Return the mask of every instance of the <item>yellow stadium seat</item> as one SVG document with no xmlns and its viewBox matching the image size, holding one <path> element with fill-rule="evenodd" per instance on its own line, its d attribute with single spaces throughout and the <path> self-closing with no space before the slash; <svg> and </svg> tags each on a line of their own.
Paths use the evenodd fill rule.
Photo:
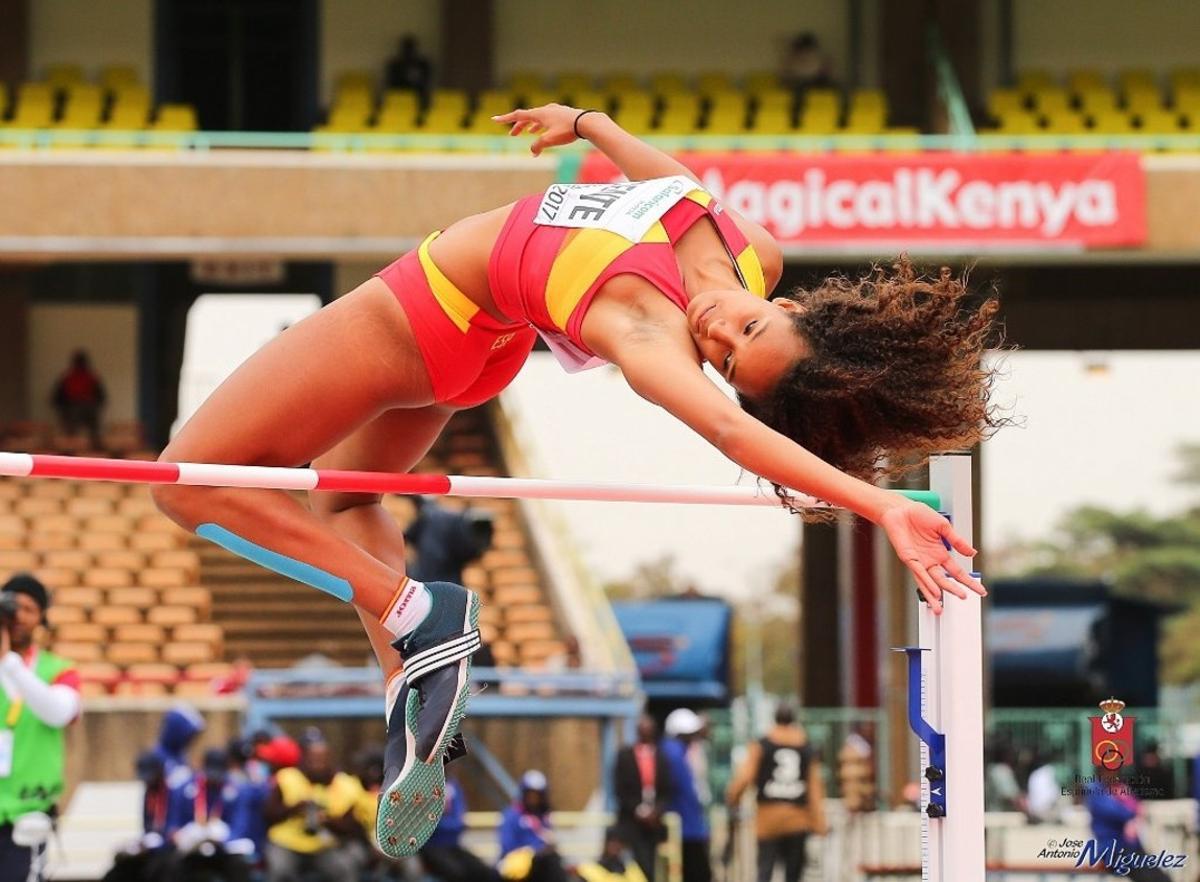
<svg viewBox="0 0 1200 882">
<path fill-rule="evenodd" d="M 1066 90 L 1058 87 L 1051 87 L 1037 90 L 1032 95 L 1035 111 L 1044 115 L 1063 113 L 1071 110 L 1071 102 L 1070 97 Z"/>
<path fill-rule="evenodd" d="M 642 88 L 637 78 L 630 73 L 619 73 L 610 74 L 603 78 L 602 90 L 611 95 L 621 95 L 625 93 L 638 91 Z"/>
<path fill-rule="evenodd" d="M 710 111 L 706 119 L 705 130 L 713 134 L 734 134 L 743 132 L 746 127 L 746 114 L 744 109 L 725 109 Z"/>
<path fill-rule="evenodd" d="M 712 91 L 706 94 L 709 113 L 726 116 L 735 115 L 745 115 L 747 108 L 747 96 L 740 91 L 732 89 Z"/>
<path fill-rule="evenodd" d="M 1158 78 L 1153 70 L 1146 68 L 1122 70 L 1118 75 L 1118 80 L 1121 90 L 1125 92 L 1143 90 L 1158 91 Z"/>
<path fill-rule="evenodd" d="M 766 107 L 758 109 L 750 126 L 750 131 L 756 134 L 787 134 L 793 131 L 791 109 Z"/>
<path fill-rule="evenodd" d="M 54 118 L 53 105 L 49 103 L 35 102 L 20 102 L 7 127 L 15 129 L 33 129 L 48 128 L 53 124 Z"/>
<path fill-rule="evenodd" d="M 837 112 L 827 107 L 819 107 L 815 108 L 806 108 L 801 115 L 797 129 L 799 134 L 810 135 L 829 135 L 835 133 L 838 129 L 838 116 Z"/>
<path fill-rule="evenodd" d="M 509 87 L 512 92 L 523 95 L 529 92 L 536 92 L 542 90 L 545 86 L 545 79 L 542 74 L 530 71 L 516 71 L 509 78 Z"/>
<path fill-rule="evenodd" d="M 1077 69 L 1069 72 L 1067 78 L 1068 87 L 1070 91 L 1077 94 L 1087 91 L 1098 89 L 1108 89 L 1107 76 L 1098 70 L 1094 69 Z"/>
<path fill-rule="evenodd" d="M 793 93 L 787 90 L 772 88 L 762 90 L 756 93 L 751 93 L 754 97 L 755 104 L 759 111 L 767 110 L 776 111 L 785 111 L 791 114 L 795 98 Z"/>
<path fill-rule="evenodd" d="M 406 108 L 384 108 L 379 113 L 372 131 L 378 134 L 401 134 L 413 132 L 417 127 L 417 115 L 415 110 Z"/>
<path fill-rule="evenodd" d="M 464 113 L 454 108 L 431 109 L 421 121 L 419 130 L 426 133 L 437 134 L 450 134 L 461 133 L 464 121 Z"/>
<path fill-rule="evenodd" d="M 157 131 L 178 132 L 194 131 L 198 128 L 195 110 L 191 105 L 183 104 L 163 104 L 158 109 L 157 116 L 151 128 Z"/>
<path fill-rule="evenodd" d="M 1075 134 L 1088 134 L 1088 127 L 1084 118 L 1081 114 L 1068 110 L 1043 115 L 1046 133 L 1075 135 Z"/>
<path fill-rule="evenodd" d="M 1055 78 L 1048 71 L 1037 69 L 1031 69 L 1018 74 L 1016 86 L 1017 91 L 1028 95 L 1040 89 L 1056 86 Z"/>
<path fill-rule="evenodd" d="M 753 95 L 759 95 L 764 92 L 780 88 L 777 74 L 769 71 L 756 71 L 747 74 L 744 79 L 744 84 L 746 91 Z"/>
<path fill-rule="evenodd" d="M 1131 112 L 1138 113 L 1160 109 L 1162 105 L 1161 95 L 1157 87 L 1145 85 L 1133 85 L 1125 90 L 1124 95 L 1126 108 Z"/>
<path fill-rule="evenodd" d="M 344 91 L 353 92 L 362 92 L 373 93 L 375 86 L 375 77 L 369 70 L 352 70 L 339 73 L 335 79 L 334 92 L 338 94 Z"/>
<path fill-rule="evenodd" d="M 1137 115 L 1140 131 L 1147 134 L 1157 134 L 1170 135 L 1182 133 L 1179 115 L 1173 112 L 1164 110 L 1148 110 Z"/>
<path fill-rule="evenodd" d="M 559 102 L 559 96 L 554 90 L 528 90 L 523 93 L 521 97 L 523 107 L 527 108 L 531 108 Z"/>
<path fill-rule="evenodd" d="M 681 117 L 690 115 L 695 118 L 699 116 L 701 109 L 701 97 L 698 93 L 690 92 L 675 92 L 662 95 L 663 113 Z"/>
<path fill-rule="evenodd" d="M 465 116 L 469 107 L 469 96 L 465 91 L 457 89 L 437 89 L 431 94 L 428 112 L 448 115 L 455 113 L 461 118 Z"/>
<path fill-rule="evenodd" d="M 840 113 L 841 107 L 841 95 L 837 90 L 828 88 L 818 88 L 807 91 L 804 97 L 804 108 L 805 112 L 815 111 L 821 113 Z"/>
<path fill-rule="evenodd" d="M 54 89 L 67 89 L 78 83 L 84 82 L 84 74 L 80 65 L 71 63 L 59 63 L 47 67 L 45 79 Z"/>
<path fill-rule="evenodd" d="M 1037 117 L 1033 114 L 1026 111 L 1015 111 L 1000 116 L 1000 124 L 997 130 L 999 134 L 1012 135 L 1033 135 L 1040 134 L 1041 130 Z"/>
<path fill-rule="evenodd" d="M 850 107 L 852 111 L 859 108 L 868 109 L 880 108 L 886 111 L 888 104 L 885 93 L 879 89 L 858 89 L 851 94 Z"/>
<path fill-rule="evenodd" d="M 655 129 L 659 134 L 670 135 L 677 135 L 690 134 L 696 131 L 698 124 L 698 111 L 686 106 L 681 106 L 663 112 L 659 118 Z"/>
<path fill-rule="evenodd" d="M 380 111 L 407 112 L 415 116 L 420 108 L 420 101 L 419 96 L 416 92 L 406 89 L 390 89 L 384 92 L 380 106 Z"/>
<path fill-rule="evenodd" d="M 1011 113 L 1023 111 L 1025 107 L 1023 95 L 1017 89 L 993 89 L 988 96 L 987 109 L 990 116 L 995 119 L 999 120 Z"/>
<path fill-rule="evenodd" d="M 713 70 L 700 73 L 696 79 L 696 88 L 698 93 L 706 97 L 719 93 L 737 91 L 731 77 L 726 72 Z"/>
<path fill-rule="evenodd" d="M 610 105 L 610 98 L 605 92 L 597 90 L 587 90 L 585 91 L 578 91 L 572 94 L 564 95 L 564 100 L 570 105 L 581 108 L 593 108 L 607 112 Z"/>
<path fill-rule="evenodd" d="M 109 114 L 110 118 L 120 113 L 129 119 L 134 115 L 139 115 L 144 123 L 149 117 L 152 106 L 150 94 L 145 88 L 138 86 L 127 90 L 113 93 Z"/>
<path fill-rule="evenodd" d="M 641 92 L 627 93 L 621 97 L 616 107 L 612 112 L 615 119 L 628 131 L 635 134 L 645 134 L 651 130 L 655 112 L 655 102 L 647 93 Z"/>
<path fill-rule="evenodd" d="M 366 131 L 368 126 L 368 112 L 364 108 L 356 106 L 352 107 L 335 106 L 331 111 L 326 125 L 322 130 L 333 133 L 353 133 Z"/>
<path fill-rule="evenodd" d="M 650 78 L 650 87 L 652 92 L 659 95 L 666 95 L 672 93 L 687 92 L 689 88 L 686 79 L 680 72 L 666 71 L 654 74 Z"/>
<path fill-rule="evenodd" d="M 585 72 L 574 71 L 560 73 L 554 83 L 554 88 L 559 94 L 568 95 L 582 91 L 588 91 L 593 89 L 593 78 Z"/>
<path fill-rule="evenodd" d="M 1114 91 L 1106 87 L 1096 87 L 1077 92 L 1080 109 L 1086 114 L 1109 113 L 1117 110 L 1117 97 Z"/>
<path fill-rule="evenodd" d="M 869 105 L 853 104 L 848 114 L 845 129 L 858 134 L 866 134 L 882 132 L 886 128 L 887 120 L 887 112 L 886 105 Z"/>
<path fill-rule="evenodd" d="M 484 90 L 477 97 L 475 114 L 488 117 L 509 112 L 517 107 L 517 96 L 508 90 Z"/>
<path fill-rule="evenodd" d="M 128 65 L 113 65 L 102 68 L 100 75 L 100 83 L 105 89 L 116 92 L 140 85 L 140 78 L 135 68 Z"/>
<path fill-rule="evenodd" d="M 1119 112 L 1096 114 L 1091 117 L 1091 130 L 1097 134 L 1130 134 L 1135 132 L 1129 114 Z"/>
<path fill-rule="evenodd" d="M 1185 67 L 1172 70 L 1169 76 L 1169 81 L 1172 89 L 1177 90 L 1184 86 L 1189 86 L 1200 87 L 1200 67 Z"/>
</svg>

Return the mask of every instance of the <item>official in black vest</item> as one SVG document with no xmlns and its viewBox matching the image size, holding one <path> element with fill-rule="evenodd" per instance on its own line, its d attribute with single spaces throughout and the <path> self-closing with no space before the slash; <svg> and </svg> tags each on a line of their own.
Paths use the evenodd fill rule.
<svg viewBox="0 0 1200 882">
<path fill-rule="evenodd" d="M 662 818 L 673 796 L 673 782 L 668 763 L 660 748 L 657 724 L 652 717 L 645 715 L 638 720 L 636 744 L 624 747 L 618 752 L 614 770 L 614 790 L 618 804 L 616 830 L 630 850 L 647 879 L 653 879 L 656 848 L 666 838 Z"/>
<path fill-rule="evenodd" d="M 753 784 L 756 789 L 756 834 L 758 850 L 758 882 L 770 882 L 777 862 L 783 862 L 785 882 L 798 882 L 803 873 L 808 835 L 827 833 L 824 788 L 820 763 L 809 743 L 805 730 L 796 724 L 794 710 L 782 704 L 775 714 L 775 724 L 765 737 L 747 746 L 746 758 L 731 780 L 726 798 L 728 806 L 735 812 L 746 789 Z"/>
</svg>

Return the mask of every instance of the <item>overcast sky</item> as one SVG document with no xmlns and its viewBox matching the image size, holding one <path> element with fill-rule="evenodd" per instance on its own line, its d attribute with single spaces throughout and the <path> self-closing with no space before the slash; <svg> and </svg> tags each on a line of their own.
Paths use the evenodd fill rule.
<svg viewBox="0 0 1200 882">
<path fill-rule="evenodd" d="M 1200 442 L 1200 353 L 1030 353 L 1009 354 L 997 395 L 1022 422 L 987 442 L 983 461 L 985 488 L 985 544 L 1043 535 L 1068 508 L 1087 502 L 1167 512 L 1182 505 L 1187 497 L 1171 484 L 1173 448 L 1188 440 Z M 739 470 L 675 420 L 632 394 L 614 368 L 567 376 L 547 354 L 536 353 L 503 399 L 508 409 L 519 416 L 534 468 L 546 477 L 729 485 L 738 481 Z M 626 576 L 638 562 L 673 553 L 683 571 L 705 589 L 735 592 L 757 589 L 796 547 L 800 528 L 796 519 L 776 510 L 604 503 L 557 503 L 595 576 L 601 580 Z"/>
</svg>

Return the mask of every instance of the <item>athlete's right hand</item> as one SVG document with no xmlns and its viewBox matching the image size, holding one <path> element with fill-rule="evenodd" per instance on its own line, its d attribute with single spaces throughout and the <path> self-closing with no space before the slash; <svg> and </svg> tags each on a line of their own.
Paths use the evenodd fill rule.
<svg viewBox="0 0 1200 882">
<path fill-rule="evenodd" d="M 524 133 L 537 135 L 530 148 L 533 155 L 538 156 L 546 147 L 564 146 L 577 140 L 574 128 L 576 120 L 581 111 L 579 109 L 559 104 L 549 104 L 530 109 L 517 109 L 505 114 L 492 117 L 494 121 L 503 124 L 511 124 L 510 135 L 514 136 Z"/>
</svg>

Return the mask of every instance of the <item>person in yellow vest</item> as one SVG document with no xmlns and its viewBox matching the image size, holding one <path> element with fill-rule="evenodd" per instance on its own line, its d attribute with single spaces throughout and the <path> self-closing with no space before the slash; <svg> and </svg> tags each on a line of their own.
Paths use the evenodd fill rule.
<svg viewBox="0 0 1200 882">
<path fill-rule="evenodd" d="M 354 812 L 364 792 L 361 783 L 354 776 L 334 770 L 328 745 L 323 739 L 312 737 L 305 742 L 300 764 L 296 767 L 280 769 L 264 806 L 264 814 L 268 827 L 267 864 L 269 882 L 295 882 L 317 878 L 335 882 L 356 879 L 362 868 L 363 853 L 355 844 L 362 841 L 363 832 Z"/>
<path fill-rule="evenodd" d="M 25 882 L 35 859 L 40 860 L 40 846 L 17 845 L 23 827 L 46 821 L 46 815 L 53 816 L 57 800 L 62 793 L 65 752 L 64 729 L 80 714 L 79 677 L 71 662 L 38 648 L 33 637 L 44 621 L 50 598 L 44 584 L 29 574 L 17 574 L 0 588 L 0 882 Z"/>
</svg>

